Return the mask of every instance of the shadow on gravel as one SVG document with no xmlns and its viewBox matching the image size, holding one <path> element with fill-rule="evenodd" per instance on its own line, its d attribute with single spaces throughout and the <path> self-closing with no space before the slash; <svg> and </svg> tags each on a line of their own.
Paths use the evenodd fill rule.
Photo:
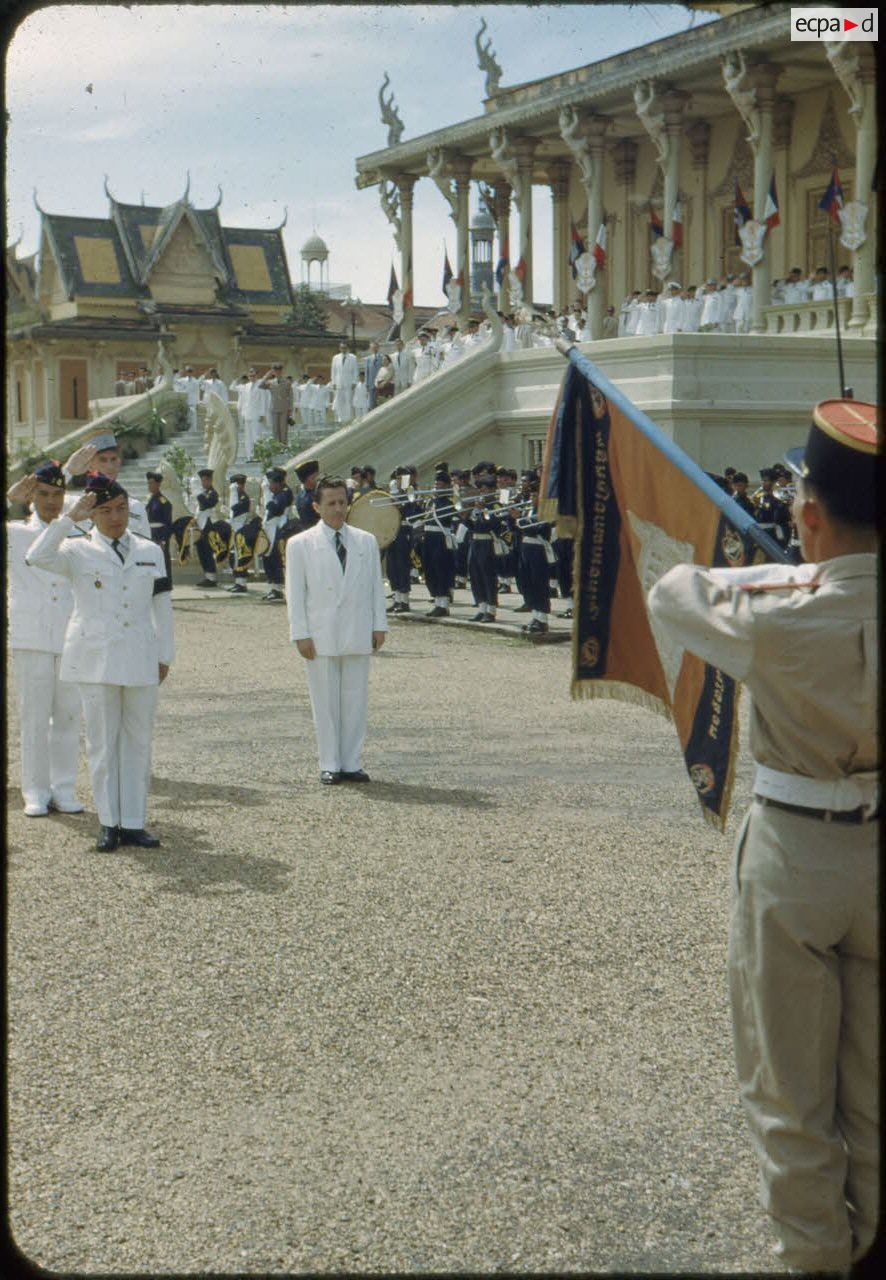
<svg viewBox="0 0 886 1280">
<path fill-rule="evenodd" d="M 376 799 L 401 803 L 425 805 L 449 805 L 460 808 L 479 809 L 489 809 L 497 807 L 497 802 L 485 793 L 470 790 L 437 788 L 421 785 L 392 782 L 374 782 L 369 786 L 351 788 L 356 794 L 362 793 L 367 799 Z"/>
<path fill-rule="evenodd" d="M 267 803 L 267 793 L 256 788 L 224 784 L 201 783 L 190 780 L 178 781 L 174 779 L 152 776 L 150 787 L 150 796 L 165 796 L 185 802 L 189 805 L 202 801 L 218 801 L 227 804 L 235 803 L 246 806 L 256 806 Z"/>
<path fill-rule="evenodd" d="M 159 891 L 195 897 L 206 897 L 227 886 L 240 886 L 241 890 L 266 894 L 283 892 L 287 889 L 292 867 L 281 860 L 259 856 L 217 853 L 208 844 L 206 838 L 192 828 L 173 825 L 163 820 L 155 828 L 163 843 L 157 850 L 142 850 L 129 846 L 122 846 L 114 853 L 104 857 L 126 858 L 165 882 L 159 886 Z"/>
</svg>

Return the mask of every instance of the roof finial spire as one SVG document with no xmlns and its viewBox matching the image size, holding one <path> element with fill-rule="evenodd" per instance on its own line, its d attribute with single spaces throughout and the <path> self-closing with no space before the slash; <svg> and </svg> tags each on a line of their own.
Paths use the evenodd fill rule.
<svg viewBox="0 0 886 1280">
<path fill-rule="evenodd" d="M 210 211 L 217 210 L 219 209 L 222 202 L 222 188 L 220 184 L 218 186 L 218 193 L 217 200 L 215 204 Z"/>
<path fill-rule="evenodd" d="M 116 203 L 115 199 L 112 194 L 109 188 L 109 181 L 108 176 L 106 173 L 104 176 L 104 191 L 109 200 L 113 203 Z"/>
<path fill-rule="evenodd" d="M 283 230 L 287 223 L 288 217 L 288 206 L 284 206 L 284 215 L 282 221 L 276 229 L 279 232 Z"/>
<path fill-rule="evenodd" d="M 186 170 L 186 187 L 182 199 L 182 203 L 189 203 L 190 179 L 190 171 Z"/>
<path fill-rule="evenodd" d="M 36 209 L 41 215 L 41 216 L 45 216 L 45 210 L 43 210 L 39 204 L 37 197 L 37 192 L 36 187 L 33 190 L 33 202 Z"/>
</svg>

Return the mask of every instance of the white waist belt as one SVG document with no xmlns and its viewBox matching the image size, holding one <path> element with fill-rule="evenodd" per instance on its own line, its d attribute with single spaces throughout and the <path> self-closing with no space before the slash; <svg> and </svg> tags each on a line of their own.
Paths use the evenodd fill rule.
<svg viewBox="0 0 886 1280">
<path fill-rule="evenodd" d="M 483 540 L 486 541 L 491 540 L 492 536 L 491 534 L 481 534 L 473 533 L 473 541 L 479 541 Z"/>
<path fill-rule="evenodd" d="M 869 812 L 875 811 L 879 804 L 880 788 L 880 774 L 877 770 L 856 773 L 843 778 L 828 780 L 811 778 L 786 773 L 761 765 L 757 765 L 753 790 L 756 795 L 812 809 L 822 809 L 834 811 L 850 811 L 862 807 Z"/>
</svg>

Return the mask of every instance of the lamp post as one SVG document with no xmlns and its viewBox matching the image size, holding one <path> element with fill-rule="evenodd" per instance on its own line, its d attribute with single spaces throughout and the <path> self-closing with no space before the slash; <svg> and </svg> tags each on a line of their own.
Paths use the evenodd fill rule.
<svg viewBox="0 0 886 1280">
<path fill-rule="evenodd" d="M 359 298 L 350 296 L 341 302 L 343 307 L 347 310 L 350 317 L 352 345 L 352 350 L 356 351 L 356 320 L 359 308 L 362 304 Z"/>
</svg>

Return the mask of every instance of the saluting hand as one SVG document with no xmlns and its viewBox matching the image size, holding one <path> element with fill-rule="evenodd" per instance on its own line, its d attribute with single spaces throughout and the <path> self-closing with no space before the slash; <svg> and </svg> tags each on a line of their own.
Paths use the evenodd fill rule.
<svg viewBox="0 0 886 1280">
<path fill-rule="evenodd" d="M 17 503 L 30 503 L 37 485 L 37 478 L 33 475 L 29 475 L 22 478 L 12 485 L 7 492 L 7 501 Z"/>
<path fill-rule="evenodd" d="M 96 505 L 96 496 L 93 494 L 84 494 L 72 508 L 66 513 L 72 521 L 76 522 L 81 519 L 87 517 Z"/>
</svg>

